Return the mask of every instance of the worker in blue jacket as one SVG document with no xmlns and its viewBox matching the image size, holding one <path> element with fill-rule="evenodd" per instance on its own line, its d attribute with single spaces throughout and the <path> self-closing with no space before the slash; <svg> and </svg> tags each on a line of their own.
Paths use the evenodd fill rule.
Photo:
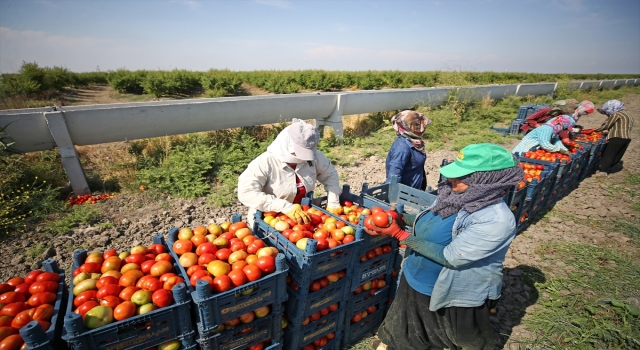
<svg viewBox="0 0 640 350">
<path fill-rule="evenodd" d="M 508 249 L 516 233 L 516 220 L 504 200 L 504 190 L 518 183 L 524 175 L 516 158 L 501 146 L 485 143 L 470 145 L 462 149 L 454 162 L 440 169 L 440 173 L 449 180 L 438 184 L 438 196 L 432 207 L 417 216 L 413 233 L 406 232 L 395 221 L 387 229 L 375 226 L 365 229 L 371 235 L 381 234 L 395 237 L 413 251 L 405 262 L 397 294 L 371 345 L 372 350 L 395 350 L 440 348 L 474 350 L 493 350 L 495 336 L 489 317 L 496 309 L 497 301 L 501 295 L 503 263 Z"/>
<path fill-rule="evenodd" d="M 425 190 L 427 186 L 426 174 L 424 169 L 424 165 L 426 161 L 426 149 L 424 140 L 422 138 L 425 127 L 432 122 L 421 113 L 409 110 L 405 110 L 393 116 L 391 120 L 397 136 L 388 153 L 385 164 L 386 172 L 386 182 L 389 183 L 393 175 L 398 176 L 398 182 L 407 186 L 421 190 Z"/>
</svg>

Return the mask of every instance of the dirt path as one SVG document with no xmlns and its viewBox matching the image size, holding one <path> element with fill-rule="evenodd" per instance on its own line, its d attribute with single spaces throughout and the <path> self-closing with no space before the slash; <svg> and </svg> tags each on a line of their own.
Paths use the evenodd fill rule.
<svg viewBox="0 0 640 350">
<path fill-rule="evenodd" d="M 550 277 L 563 272 L 556 265 L 560 262 L 542 259 L 538 252 L 550 242 L 578 242 L 591 245 L 617 247 L 632 251 L 638 256 L 638 245 L 628 244 L 629 237 L 619 232 L 595 228 L 585 223 L 589 220 L 610 220 L 614 218 L 638 223 L 638 213 L 630 207 L 639 200 L 625 191 L 625 181 L 630 174 L 640 175 L 640 160 L 635 150 L 640 143 L 640 126 L 636 126 L 632 133 L 633 141 L 623 159 L 625 168 L 605 178 L 588 177 L 566 197 L 556 203 L 551 213 L 534 223 L 513 241 L 505 263 L 504 288 L 497 316 L 492 321 L 495 330 L 501 335 L 497 348 L 518 348 L 520 341 L 536 337 L 521 323 L 541 301 L 534 299 L 535 292 L 525 281 L 526 273 L 534 270 Z M 152 198 L 148 193 L 125 193 L 95 206 L 101 210 L 102 219 L 89 225 L 81 225 L 65 235 L 54 237 L 45 234 L 41 228 L 34 228 L 24 234 L 7 235 L 0 246 L 0 280 L 5 280 L 10 276 L 22 274 L 34 268 L 39 268 L 39 261 L 49 258 L 57 259 L 63 268 L 71 269 L 73 250 L 81 248 L 101 251 L 111 248 L 126 250 L 137 244 L 150 244 L 152 233 L 166 234 L 171 227 L 191 226 L 226 221 L 236 212 L 246 214 L 246 208 L 238 204 L 225 208 L 212 207 L 206 204 L 205 198 L 190 200 L 175 199 L 170 196 Z M 348 167 L 338 167 L 342 179 L 351 186 L 351 192 L 358 194 L 364 181 L 376 186 L 384 181 L 384 159 L 373 156 L 362 160 Z M 72 95 L 74 104 L 89 104 L 125 102 L 108 87 L 101 86 L 78 90 Z M 438 175 L 437 171 L 442 159 L 454 159 L 456 152 L 444 150 L 429 152 L 426 166 L 429 184 L 435 184 Z M 640 115 L 640 95 L 630 95 L 622 99 L 626 104 L 626 110 L 637 119 Z M 588 128 L 599 126 L 605 118 L 597 113 L 581 119 L 580 124 Z M 511 149 L 515 143 L 505 147 Z"/>
</svg>

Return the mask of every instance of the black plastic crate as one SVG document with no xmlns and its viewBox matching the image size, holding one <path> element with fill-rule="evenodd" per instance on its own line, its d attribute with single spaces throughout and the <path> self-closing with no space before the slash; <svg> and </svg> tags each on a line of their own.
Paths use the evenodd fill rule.
<svg viewBox="0 0 640 350">
<path fill-rule="evenodd" d="M 393 286 L 386 286 L 378 291 L 374 296 L 367 293 L 361 293 L 363 296 L 358 295 L 351 298 L 347 301 L 348 305 L 344 320 L 343 334 L 342 339 L 342 346 L 345 347 L 352 344 L 374 328 L 380 325 L 384 317 L 385 312 L 388 302 L 389 292 Z M 351 320 L 354 315 L 365 310 L 372 306 L 376 306 L 375 312 L 355 323 L 351 323 Z"/>
<path fill-rule="evenodd" d="M 216 334 L 208 335 L 203 337 L 201 336 L 197 341 L 202 350 L 223 350 L 244 349 L 252 345 L 271 339 L 280 339 L 282 336 L 282 306 L 275 303 L 269 315 L 261 318 L 257 318 L 250 322 L 245 324 L 240 324 Z"/>
<path fill-rule="evenodd" d="M 283 303 L 287 299 L 286 284 L 286 278 L 288 270 L 284 255 L 280 254 L 276 257 L 276 271 L 257 280 L 218 294 L 212 294 L 208 281 L 197 281 L 195 288 L 187 282 L 187 289 L 191 299 L 195 305 L 194 312 L 195 320 L 200 337 L 205 337 L 211 332 L 217 329 L 219 325 L 260 307 Z M 178 261 L 178 257 L 171 247 L 177 239 L 178 229 L 172 228 L 169 232 L 170 253 L 174 260 Z M 182 278 L 189 282 L 189 277 L 183 267 L 178 265 L 178 270 Z M 238 216 L 234 216 L 234 220 L 238 220 Z"/>
<path fill-rule="evenodd" d="M 32 321 L 19 330 L 19 332 L 26 344 L 28 349 L 39 350 L 51 350 L 58 349 L 64 346 L 64 342 L 60 338 L 62 333 L 63 323 L 67 300 L 67 289 L 65 285 L 65 274 L 64 270 L 60 269 L 56 261 L 51 258 L 42 262 L 44 272 L 54 272 L 61 276 L 58 285 L 56 300 L 54 304 L 54 312 L 48 329 L 45 331 L 37 321 Z"/>
<path fill-rule="evenodd" d="M 359 257 L 358 253 L 362 244 L 362 237 L 366 234 L 360 226 L 356 229 L 355 236 L 355 241 L 346 244 L 342 244 L 334 248 L 321 251 L 316 251 L 316 247 L 317 241 L 313 239 L 308 239 L 305 251 L 300 249 L 293 243 L 287 239 L 279 232 L 262 220 L 263 215 L 261 211 L 257 211 L 254 218 L 254 235 L 262 239 L 278 249 L 281 253 L 285 255 L 286 262 L 289 266 L 289 273 L 296 283 L 301 286 L 308 285 L 311 281 L 325 276 L 333 272 L 352 268 L 355 262 Z"/>
<path fill-rule="evenodd" d="M 67 342 L 70 349 L 75 350 L 85 350 L 146 349 L 174 339 L 179 339 L 185 348 L 193 347 L 195 343 L 195 334 L 191 321 L 191 302 L 185 284 L 181 283 L 173 287 L 174 304 L 145 314 L 132 317 L 121 321 L 117 321 L 95 329 L 89 330 L 85 328 L 82 317 L 72 311 L 74 294 L 69 292 L 62 338 Z M 72 271 L 79 267 L 87 257 L 87 252 L 83 250 L 74 251 L 74 263 Z M 162 235 L 157 234 L 153 236 L 153 244 L 163 244 L 168 251 Z M 173 261 L 174 268 L 178 271 L 180 265 Z M 68 290 L 73 291 L 74 286 L 72 281 Z"/>
<path fill-rule="evenodd" d="M 309 286 L 300 286 L 298 291 L 293 290 L 292 288 L 288 287 L 289 298 L 286 304 L 286 314 L 288 319 L 295 325 L 299 325 L 309 316 L 333 304 L 341 302 L 346 298 L 349 291 L 350 283 L 350 279 L 347 277 L 339 279 L 336 283 L 331 283 L 327 286 L 319 290 L 313 292 L 309 292 Z"/>
<path fill-rule="evenodd" d="M 315 321 L 311 321 L 307 325 L 301 326 L 294 326 L 290 325 L 284 329 L 284 349 L 291 350 L 298 350 L 308 344 L 312 344 L 315 340 L 334 332 L 335 338 L 329 341 L 322 348 L 323 350 L 336 349 L 340 349 L 341 332 L 344 322 L 345 308 L 342 302 L 339 309 L 326 315 Z"/>
<path fill-rule="evenodd" d="M 367 260 L 363 262 L 361 261 L 355 264 L 355 267 L 350 275 L 352 275 L 350 291 L 354 291 L 363 283 L 383 275 L 390 274 L 393 272 L 394 266 L 395 253 L 398 249 L 398 240 L 394 239 L 388 243 L 391 247 L 391 251 Z M 361 251 L 360 255 L 366 254 L 367 251 Z"/>
</svg>

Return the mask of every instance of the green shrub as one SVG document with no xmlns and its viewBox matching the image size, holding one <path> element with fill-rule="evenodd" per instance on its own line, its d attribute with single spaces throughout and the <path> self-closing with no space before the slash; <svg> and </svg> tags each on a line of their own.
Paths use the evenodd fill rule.
<svg viewBox="0 0 640 350">
<path fill-rule="evenodd" d="M 115 71 L 111 71 L 107 73 L 107 80 L 110 86 L 116 91 L 122 93 L 142 94 L 144 90 L 141 84 L 143 80 L 147 74 L 147 71 L 134 71 L 134 72 L 123 69 L 119 69 Z"/>
</svg>

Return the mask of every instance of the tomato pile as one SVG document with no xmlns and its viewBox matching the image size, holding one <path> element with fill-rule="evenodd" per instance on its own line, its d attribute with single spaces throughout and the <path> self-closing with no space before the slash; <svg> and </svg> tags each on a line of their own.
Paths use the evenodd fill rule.
<svg viewBox="0 0 640 350">
<path fill-rule="evenodd" d="M 301 348 L 301 350 L 316 350 L 320 349 L 326 345 L 327 343 L 335 338 L 335 332 L 332 332 L 328 334 L 317 339 L 312 343 L 308 344 Z"/>
<path fill-rule="evenodd" d="M 350 320 L 351 324 L 353 324 L 359 322 L 363 319 L 372 314 L 377 310 L 377 306 L 373 305 L 361 311 L 354 314 Z"/>
<path fill-rule="evenodd" d="M 54 305 L 56 301 L 60 275 L 53 272 L 44 272 L 40 270 L 30 271 L 25 277 L 14 277 L 0 285 L 0 349 L 18 349 L 26 345 L 18 331 L 30 322 L 36 320 L 42 327 L 46 332 L 51 326 L 50 322 L 54 314 Z"/>
<path fill-rule="evenodd" d="M 179 264 L 186 270 L 191 286 L 195 286 L 198 280 L 204 280 L 208 282 L 212 293 L 220 293 L 257 280 L 276 271 L 275 260 L 278 253 L 277 248 L 265 246 L 264 242 L 255 236 L 244 222 L 231 223 L 227 222 L 220 225 L 212 224 L 207 227 L 199 226 L 192 228 L 181 228 L 178 233 L 177 239 L 171 248 L 179 257 Z"/>
<path fill-rule="evenodd" d="M 106 200 L 115 196 L 112 194 L 103 194 L 99 195 L 85 194 L 86 195 L 81 195 L 74 197 L 70 197 L 67 201 L 67 205 L 70 206 L 86 204 L 93 204 L 99 201 Z"/>
<path fill-rule="evenodd" d="M 385 275 L 382 275 L 374 279 L 366 282 L 365 282 L 358 287 L 353 293 L 355 295 L 365 292 L 369 292 L 372 296 L 376 294 L 377 291 L 383 288 L 387 285 L 385 279 Z"/>
<path fill-rule="evenodd" d="M 141 245 L 133 247 L 130 251 L 118 253 L 114 248 L 103 252 L 89 252 L 84 262 L 73 271 L 73 300 L 74 312 L 81 315 L 87 328 L 92 329 L 153 311 L 159 308 L 170 306 L 174 303 L 173 295 L 171 291 L 176 285 L 185 281 L 175 273 L 171 255 L 167 251 L 163 244 L 153 244 L 147 247 Z"/>
<path fill-rule="evenodd" d="M 584 134 L 576 134 L 572 136 L 572 139 L 576 141 L 584 141 L 593 143 L 596 142 L 602 138 L 603 134 L 599 132 L 590 132 L 592 133 Z"/>
<path fill-rule="evenodd" d="M 321 251 L 334 248 L 342 244 L 346 244 L 355 241 L 355 229 L 351 226 L 347 225 L 345 221 L 339 220 L 325 213 L 318 209 L 302 205 L 302 209 L 309 214 L 311 222 L 307 224 L 298 224 L 293 220 L 283 213 L 269 212 L 265 212 L 263 218 L 265 222 L 283 235 L 287 239 L 296 245 L 300 250 L 305 250 L 309 238 L 317 241 L 316 251 Z"/>
<path fill-rule="evenodd" d="M 543 165 L 519 162 L 518 165 L 520 167 L 524 170 L 524 177 L 522 182 L 521 180 L 517 186 L 518 191 L 523 188 L 535 178 L 538 182 L 541 181 L 541 174 L 544 169 Z"/>
<path fill-rule="evenodd" d="M 556 152 L 549 152 L 543 149 L 539 149 L 534 151 L 525 152 L 524 157 L 527 158 L 534 159 L 551 162 L 564 161 L 569 162 L 572 158 L 567 155 Z"/>
<path fill-rule="evenodd" d="M 309 286 L 309 292 L 314 292 L 322 289 L 329 286 L 330 284 L 338 282 L 341 279 L 346 277 L 346 270 L 342 270 L 337 272 L 332 273 L 325 276 L 317 279 L 311 282 Z M 297 283 L 292 279 L 290 275 L 287 275 L 286 282 L 294 291 L 298 291 L 299 287 Z"/>
<path fill-rule="evenodd" d="M 363 255 L 360 258 L 360 262 L 365 262 L 368 260 L 373 259 L 384 254 L 390 253 L 392 252 L 392 248 L 391 244 L 386 244 L 374 248 L 368 251 Z"/>
<path fill-rule="evenodd" d="M 387 211 L 380 207 L 374 206 L 371 209 L 371 215 L 367 216 L 364 220 L 364 224 L 367 229 L 374 231 L 375 229 L 374 225 L 380 228 L 385 228 L 390 226 L 394 222 L 400 223 L 402 217 L 394 210 L 389 209 Z"/>
<path fill-rule="evenodd" d="M 232 329 L 239 325 L 246 324 L 251 322 L 257 318 L 262 318 L 268 316 L 271 312 L 271 308 L 267 305 L 258 308 L 252 311 L 250 311 L 240 316 L 225 322 L 223 324 L 219 325 L 217 329 L 210 334 L 216 334 L 223 331 L 228 329 Z M 239 335 L 247 333 L 254 329 L 250 327 L 240 330 L 237 334 Z M 257 343 L 248 349 L 262 349 L 263 343 Z"/>
</svg>

